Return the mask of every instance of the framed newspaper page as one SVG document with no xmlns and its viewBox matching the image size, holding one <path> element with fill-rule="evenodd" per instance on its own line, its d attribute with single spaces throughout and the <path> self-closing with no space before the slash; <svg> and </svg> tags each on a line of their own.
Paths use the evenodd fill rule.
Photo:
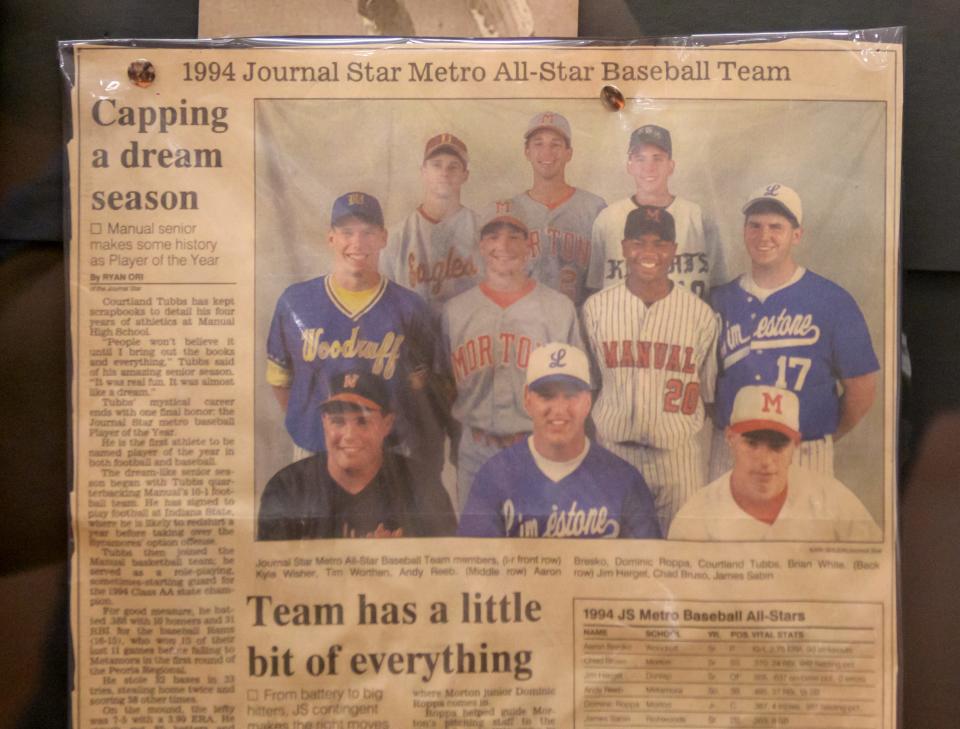
<svg viewBox="0 0 960 729">
<path fill-rule="evenodd" d="M 657 39 L 633 42 L 316 39 L 65 43 L 60 54 L 71 102 L 67 126 L 74 538 L 72 559 L 73 715 L 76 726 L 200 726 L 299 729 L 486 727 L 894 727 L 897 713 L 896 450 L 902 48 L 899 29 L 817 34 Z"/>
</svg>

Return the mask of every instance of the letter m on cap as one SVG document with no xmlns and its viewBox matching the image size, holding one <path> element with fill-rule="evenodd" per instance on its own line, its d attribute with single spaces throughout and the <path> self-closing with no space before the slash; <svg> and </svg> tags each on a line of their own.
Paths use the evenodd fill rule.
<svg viewBox="0 0 960 729">
<path fill-rule="evenodd" d="M 359 375 L 357 374 L 346 374 L 344 377 L 343 386 L 346 388 L 353 389 L 357 387 Z"/>
<path fill-rule="evenodd" d="M 762 395 L 762 412 L 767 413 L 771 412 L 771 410 L 778 414 L 782 414 L 782 394 L 771 395 L 770 393 L 763 392 Z"/>
<path fill-rule="evenodd" d="M 365 195 L 362 193 L 353 193 L 348 196 L 348 203 L 351 205 L 363 205 L 365 202 Z"/>
</svg>

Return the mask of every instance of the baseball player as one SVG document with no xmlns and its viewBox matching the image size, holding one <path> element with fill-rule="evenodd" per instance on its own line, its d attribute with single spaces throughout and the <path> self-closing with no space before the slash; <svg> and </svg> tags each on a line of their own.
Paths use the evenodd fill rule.
<svg viewBox="0 0 960 729">
<path fill-rule="evenodd" d="M 567 119 L 556 112 L 542 112 L 531 118 L 524 136 L 525 141 L 524 154 L 532 169 L 533 183 L 531 188 L 507 201 L 498 202 L 495 214 L 511 215 L 521 220 L 530 231 L 533 278 L 566 294 L 579 309 L 587 297 L 587 273 L 593 259 L 590 235 L 594 220 L 606 204 L 599 196 L 569 185 L 565 178 L 565 169 L 573 155 L 571 127 Z"/>
<path fill-rule="evenodd" d="M 434 396 L 431 373 L 438 368 L 439 344 L 428 305 L 417 295 L 378 274 L 378 259 L 387 239 L 380 203 L 368 193 L 352 192 L 340 196 L 333 205 L 328 243 L 333 254 L 332 273 L 289 286 L 278 301 L 267 340 L 267 378 L 285 412 L 285 424 L 295 444 L 295 460 L 325 449 L 323 421 L 315 416 L 318 405 L 329 398 L 328 381 L 332 375 L 359 367 L 382 377 L 397 405 L 396 448 L 439 473 L 443 456 L 435 454 L 434 444 L 422 442 L 420 422 L 430 419 L 443 420 L 444 398 Z"/>
<path fill-rule="evenodd" d="M 570 300 L 555 290 L 529 277 L 527 267 L 530 258 L 529 231 L 521 220 L 508 216 L 495 216 L 481 228 L 479 247 L 484 263 L 484 280 L 477 286 L 449 300 L 444 307 L 442 317 L 443 338 L 456 387 L 453 416 L 464 427 L 458 449 L 457 477 L 458 507 L 462 512 L 475 474 L 482 464 L 501 449 L 525 439 L 532 428 L 532 421 L 523 406 L 523 389 L 528 361 L 535 348 L 545 342 L 562 341 L 579 345 L 581 340 L 575 310 Z"/>
<path fill-rule="evenodd" d="M 589 364 L 585 352 L 567 343 L 552 342 L 533 351 L 527 367 L 524 406 L 533 423 L 532 435 L 495 455 L 482 466 L 473 483 L 458 529 L 459 536 L 500 537 L 608 538 L 660 538 L 660 532 L 651 495 L 640 473 L 634 467 L 586 438 L 585 425 L 591 406 L 591 386 Z"/>
<path fill-rule="evenodd" d="M 800 440 L 801 403 L 795 392 L 775 387 L 747 385 L 737 392 L 726 436 L 733 458 L 733 468 L 692 496 L 676 516 L 670 529 L 669 538 L 698 541 L 727 540 L 755 541 L 768 540 L 803 541 L 880 541 L 883 534 L 864 506 L 846 486 L 828 475 L 792 465 L 795 449 Z"/>
<path fill-rule="evenodd" d="M 469 178 L 467 146 L 460 139 L 448 132 L 432 136 L 426 143 L 420 173 L 423 195 L 421 203 L 400 226 L 392 229 L 385 252 L 381 259 L 381 271 L 387 277 L 416 292 L 429 303 L 438 318 L 444 301 L 478 283 L 481 277 L 479 255 L 476 249 L 478 229 L 476 213 L 461 204 L 461 188 Z"/>
<path fill-rule="evenodd" d="M 667 533 L 671 519 L 687 498 L 706 481 L 698 434 L 704 423 L 704 403 L 712 401 L 716 367 L 715 351 L 718 326 L 716 316 L 700 298 L 668 278 L 677 247 L 673 217 L 661 207 L 642 206 L 628 213 L 623 232 L 622 250 L 627 270 L 627 279 L 590 297 L 583 308 L 584 328 L 603 387 L 592 413 L 599 439 L 604 446 L 639 469 L 653 492 L 662 533 Z"/>
<path fill-rule="evenodd" d="M 759 188 L 743 206 L 745 246 L 751 260 L 751 271 L 712 292 L 711 303 L 723 321 L 720 339 L 714 439 L 709 473 L 713 479 L 728 469 L 732 460 L 724 435 L 737 392 L 746 385 L 769 385 L 792 390 L 800 398 L 800 429 L 802 441 L 796 450 L 797 465 L 833 474 L 833 441 L 852 429 L 865 415 L 874 401 L 879 366 L 864 318 L 854 299 L 843 288 L 797 264 L 793 255 L 803 236 L 801 199 L 794 190 L 778 183 Z"/>
<path fill-rule="evenodd" d="M 711 285 L 726 282 L 723 252 L 717 227 L 697 203 L 675 195 L 670 191 L 669 180 L 675 168 L 671 134 L 666 128 L 649 124 L 636 128 L 630 136 L 626 169 L 635 182 L 636 192 L 629 197 L 612 203 L 597 216 L 592 229 L 592 245 L 596 259 L 591 265 L 587 286 L 594 290 L 614 285 L 626 276 L 627 272 L 621 249 L 621 243 L 625 220 L 629 212 L 643 205 L 661 207 L 671 214 L 675 222 L 678 249 L 670 271 L 670 278 L 706 300 Z"/>
<path fill-rule="evenodd" d="M 258 519 L 258 540 L 284 540 L 347 537 L 398 537 L 451 535 L 455 529 L 456 521 L 448 495 L 438 480 L 414 480 L 410 464 L 401 456 L 385 451 L 384 442 L 395 421 L 390 405 L 390 397 L 384 379 L 360 368 L 333 375 L 328 387 L 329 397 L 319 406 L 317 415 L 323 420 L 325 451 L 287 466 L 270 479 L 263 494 Z"/>
</svg>

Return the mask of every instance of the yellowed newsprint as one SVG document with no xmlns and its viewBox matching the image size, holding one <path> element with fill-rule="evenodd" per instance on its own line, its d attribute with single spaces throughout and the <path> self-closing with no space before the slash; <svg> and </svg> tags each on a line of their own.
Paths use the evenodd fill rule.
<svg viewBox="0 0 960 729">
<path fill-rule="evenodd" d="M 898 706 L 895 449 L 897 412 L 902 45 L 898 29 L 848 33 L 675 39 L 616 45 L 573 41 L 397 41 L 316 39 L 65 43 L 60 55 L 71 103 L 67 125 L 72 434 L 72 706 L 74 726 L 269 729 L 736 727 L 894 729 Z"/>
</svg>

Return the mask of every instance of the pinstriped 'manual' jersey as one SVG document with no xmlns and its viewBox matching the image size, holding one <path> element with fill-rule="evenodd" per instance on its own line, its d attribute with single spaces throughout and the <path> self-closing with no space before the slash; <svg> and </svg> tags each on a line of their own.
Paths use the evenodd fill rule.
<svg viewBox="0 0 960 729">
<path fill-rule="evenodd" d="M 682 287 L 675 285 L 667 296 L 648 306 L 621 282 L 588 298 L 583 310 L 584 327 L 602 388 L 592 413 L 601 440 L 607 442 L 631 442 L 662 449 L 678 447 L 699 432 L 704 422 L 704 402 L 712 402 L 717 368 L 715 352 L 719 326 L 716 316 L 707 304 Z"/>
</svg>

